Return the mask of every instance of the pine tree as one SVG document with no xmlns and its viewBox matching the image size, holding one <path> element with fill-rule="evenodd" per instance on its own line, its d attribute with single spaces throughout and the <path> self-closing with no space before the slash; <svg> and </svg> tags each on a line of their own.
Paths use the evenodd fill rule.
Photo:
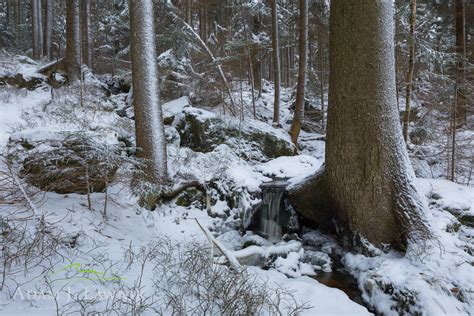
<svg viewBox="0 0 474 316">
<path fill-rule="evenodd" d="M 330 34 L 330 82 L 325 173 L 330 197 L 340 219 L 349 225 L 352 230 L 360 233 L 374 243 L 404 244 L 410 241 L 417 241 L 430 236 L 424 213 L 424 206 L 414 184 L 414 175 L 403 140 L 397 112 L 396 101 L 394 69 L 393 28 L 393 3 L 384 0 L 357 2 L 342 0 L 332 0 L 331 5 Z"/>
<path fill-rule="evenodd" d="M 166 142 L 161 107 L 159 99 L 158 72 L 155 39 L 153 4 L 153 0 L 139 0 L 141 1 L 130 0 L 129 5 L 131 30 L 130 30 L 132 65 L 133 104 L 135 117 L 136 142 L 138 149 L 138 156 L 147 160 L 146 173 L 150 181 L 162 183 L 168 179 Z"/>
<path fill-rule="evenodd" d="M 67 0 L 66 7 L 66 25 L 66 49 L 64 63 L 66 74 L 70 82 L 80 79 L 81 75 L 81 53 L 80 8 L 80 0 Z"/>
</svg>

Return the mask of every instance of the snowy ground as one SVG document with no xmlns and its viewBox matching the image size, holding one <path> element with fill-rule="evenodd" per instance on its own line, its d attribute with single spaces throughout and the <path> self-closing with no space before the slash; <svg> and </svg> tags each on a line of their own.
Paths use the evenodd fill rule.
<svg viewBox="0 0 474 316">
<path fill-rule="evenodd" d="M 236 231 L 239 209 L 230 209 L 226 201 L 216 201 L 209 213 L 194 205 L 184 207 L 169 203 L 152 212 L 140 208 L 128 187 L 122 182 L 113 185 L 109 191 L 110 199 L 105 220 L 102 213 L 105 197 L 103 193 L 92 194 L 92 210 L 88 209 L 86 195 L 47 193 L 36 197 L 33 202 L 38 205 L 38 213 L 26 212 L 20 206 L 0 204 L 1 219 L 20 216 L 28 218 L 26 230 L 34 235 L 43 222 L 47 223 L 44 236 L 52 240 L 56 233 L 61 235 L 61 243 L 68 246 L 39 251 L 39 257 L 29 259 L 27 273 L 21 265 L 25 262 L 12 260 L 0 294 L 0 314 L 5 315 L 50 315 L 60 313 L 112 312 L 118 310 L 141 310 L 144 314 L 169 313 L 172 306 L 166 306 L 166 297 L 158 293 L 161 286 L 169 286 L 169 279 L 159 277 L 158 268 L 165 253 L 180 254 L 180 248 L 171 250 L 162 248 L 168 241 L 173 247 L 180 243 L 181 247 L 194 242 L 204 245 L 210 245 L 195 219 L 210 230 L 237 257 L 246 255 L 250 252 L 265 256 L 283 253 L 266 271 L 256 266 L 248 267 L 248 272 L 256 278 L 259 285 L 266 282 L 271 289 L 286 289 L 299 303 L 308 303 L 301 314 L 314 315 L 361 315 L 370 314 L 366 308 L 354 302 L 342 291 L 322 284 L 309 276 L 318 273 L 318 268 L 302 262 L 305 252 L 299 240 L 273 244 L 249 232 L 243 236 Z M 407 258 L 393 252 L 371 258 L 346 252 L 336 245 L 327 242 L 320 251 L 330 253 L 336 248 L 341 254 L 347 270 L 357 279 L 365 301 L 379 312 L 394 315 L 393 306 L 400 303 L 392 300 L 397 295 L 406 299 L 406 311 L 410 313 L 420 312 L 427 315 L 474 314 L 474 272 L 473 243 L 474 229 L 460 223 L 459 216 L 474 215 L 474 189 L 442 180 L 419 179 L 419 188 L 429 203 L 435 232 L 439 243 L 419 258 Z M 324 157 L 324 142 L 316 139 L 322 135 L 302 133 L 302 138 L 309 139 L 301 156 L 281 157 L 262 164 L 251 164 L 239 158 L 223 144 L 210 153 L 194 155 L 183 163 L 183 156 L 189 156 L 189 150 L 170 145 L 170 170 L 175 173 L 183 168 L 202 177 L 219 174 L 227 180 L 220 184 L 242 193 L 248 206 L 258 202 L 254 194 L 260 184 L 273 176 L 288 177 L 295 181 L 304 175 L 315 171 L 322 165 Z M 115 96 L 99 107 L 76 108 L 70 113 L 61 112 L 59 106 L 45 106 L 51 98 L 49 88 L 40 88 L 34 91 L 21 91 L 11 88 L 0 87 L 0 150 L 4 150 L 11 132 L 20 130 L 31 135 L 43 131 L 81 130 L 85 128 L 100 132 L 133 133 L 133 125 L 109 110 L 109 106 L 115 102 L 124 102 L 124 96 Z M 258 115 L 264 122 L 269 116 L 270 93 L 264 94 Z M 71 92 L 66 92 L 61 102 L 75 102 Z M 283 107 L 283 123 L 290 112 L 286 102 Z M 243 243 L 252 240 L 254 245 L 242 250 Z M 173 109 L 182 106 L 182 101 L 166 106 Z M 216 166 L 215 161 L 224 159 L 225 166 Z M 281 301 L 278 307 L 288 314 Z M 288 100 L 288 93 L 284 92 L 282 99 Z M 43 255 L 48 264 L 39 261 Z M 197 302 L 188 301 L 188 308 Z M 380 290 L 380 284 L 385 285 L 385 291 Z"/>
</svg>

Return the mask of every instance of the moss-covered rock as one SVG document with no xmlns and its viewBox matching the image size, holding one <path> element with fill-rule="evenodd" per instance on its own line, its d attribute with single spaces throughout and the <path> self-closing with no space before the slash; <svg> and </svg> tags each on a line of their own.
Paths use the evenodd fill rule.
<svg viewBox="0 0 474 316">
<path fill-rule="evenodd" d="M 287 134 L 284 130 L 269 127 L 265 124 L 255 120 L 251 120 L 240 122 L 236 119 L 219 117 L 213 113 L 205 110 L 191 107 L 183 108 L 182 114 L 176 123 L 176 128 L 181 138 L 181 146 L 188 147 L 197 152 L 210 152 L 215 149 L 218 145 L 226 144 L 233 149 L 242 157 L 249 160 L 264 161 L 282 156 L 286 156 L 293 155 L 294 148 Z"/>
<path fill-rule="evenodd" d="M 117 138 L 105 140 L 102 135 L 94 134 L 63 132 L 44 132 L 28 133 L 20 132 L 12 135 L 9 140 L 10 158 L 15 160 L 21 164 L 21 175 L 28 183 L 45 191 L 52 191 L 63 194 L 70 193 L 84 194 L 104 191 L 107 185 L 111 182 L 120 163 L 121 151 Z"/>
<path fill-rule="evenodd" d="M 185 207 L 189 207 L 194 203 L 200 204 L 197 206 L 203 206 L 205 203 L 205 197 L 203 192 L 193 187 L 191 187 L 186 189 L 177 196 L 176 201 L 176 205 Z"/>
</svg>

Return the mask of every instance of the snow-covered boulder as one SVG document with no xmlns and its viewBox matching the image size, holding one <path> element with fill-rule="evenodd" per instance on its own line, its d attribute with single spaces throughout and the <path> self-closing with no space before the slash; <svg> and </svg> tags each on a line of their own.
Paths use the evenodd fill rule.
<svg viewBox="0 0 474 316">
<path fill-rule="evenodd" d="M 9 154 L 10 158 L 20 163 L 21 174 L 28 183 L 45 191 L 52 191 L 63 194 L 70 193 L 77 193 L 81 194 L 104 191 L 108 183 L 112 180 L 119 165 L 121 152 L 119 143 L 115 134 L 103 135 L 97 133 L 61 132 L 39 131 L 28 131 L 13 133 L 9 140 Z"/>
<path fill-rule="evenodd" d="M 197 152 L 210 152 L 220 144 L 226 144 L 238 153 L 239 156 L 248 160 L 265 161 L 282 156 L 288 156 L 293 155 L 294 148 L 288 135 L 284 130 L 273 128 L 262 122 L 255 120 L 247 120 L 240 123 L 238 119 L 221 117 L 212 112 L 196 108 L 190 106 L 184 108 L 174 124 L 181 137 L 181 146 L 188 147 Z"/>
</svg>

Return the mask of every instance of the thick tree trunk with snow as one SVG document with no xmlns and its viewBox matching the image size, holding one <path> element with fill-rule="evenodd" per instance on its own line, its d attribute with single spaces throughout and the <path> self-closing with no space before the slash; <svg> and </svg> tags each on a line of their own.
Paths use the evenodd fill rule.
<svg viewBox="0 0 474 316">
<path fill-rule="evenodd" d="M 41 4 L 40 0 L 32 0 L 31 5 L 32 15 L 33 47 L 33 59 L 40 59 L 43 55 L 43 43 L 42 20 L 42 15 Z"/>
<path fill-rule="evenodd" d="M 273 63 L 273 69 L 274 87 L 274 102 L 273 125 L 280 125 L 280 81 L 281 77 L 280 68 L 279 43 L 278 24 L 278 19 L 277 0 L 272 0 L 271 4 L 272 14 L 272 43 L 273 57 L 272 55 Z"/>
<path fill-rule="evenodd" d="M 43 54 L 49 59 L 53 58 L 52 57 L 52 45 L 53 31 L 54 9 L 54 1 L 52 0 L 45 0 L 45 16 L 44 39 L 44 43 Z"/>
<path fill-rule="evenodd" d="M 302 122 L 304 114 L 305 93 L 306 83 L 307 61 L 308 33 L 308 11 L 307 0 L 299 0 L 300 15 L 299 44 L 299 59 L 298 80 L 294 115 L 290 131 L 291 139 L 295 146 L 295 151 L 297 148 L 297 142 L 301 129 Z"/>
<path fill-rule="evenodd" d="M 410 26 L 409 49 L 409 58 L 408 69 L 406 79 L 406 103 L 403 121 L 403 137 L 406 143 L 407 141 L 408 143 L 409 126 L 411 107 L 411 97 L 413 86 L 413 80 L 415 52 L 415 37 L 416 15 L 416 0 L 411 0 L 410 5 Z"/>
<path fill-rule="evenodd" d="M 387 243 L 391 244 L 404 245 L 408 242 L 431 237 L 424 213 L 424 206 L 414 184 L 414 175 L 403 140 L 396 105 L 394 52 L 393 41 L 393 2 L 383 0 L 361 1 L 333 0 L 331 4 L 330 33 L 330 87 L 328 117 L 325 176 L 332 205 L 340 220 L 375 244 Z"/>
<path fill-rule="evenodd" d="M 83 63 L 87 65 L 91 70 L 93 67 L 93 46 L 92 35 L 91 16 L 91 12 L 90 8 L 91 4 L 90 0 L 82 0 L 81 6 L 82 16 L 81 23 L 82 45 L 82 59 Z"/>
<path fill-rule="evenodd" d="M 135 116 L 136 143 L 138 148 L 138 156 L 147 160 L 147 164 L 146 171 L 150 181 L 161 183 L 165 182 L 168 177 L 167 166 L 167 155 L 165 135 L 161 107 L 159 100 L 159 82 L 155 41 L 155 36 L 153 6 L 153 0 L 139 0 L 141 1 L 129 0 L 130 20 L 130 29 L 132 69 L 133 101 Z"/>
<path fill-rule="evenodd" d="M 66 24 L 66 49 L 64 63 L 64 67 L 67 75 L 70 82 L 80 79 L 81 73 L 81 41 L 80 18 L 80 0 L 67 0 L 66 7 L 67 20 Z"/>
</svg>

